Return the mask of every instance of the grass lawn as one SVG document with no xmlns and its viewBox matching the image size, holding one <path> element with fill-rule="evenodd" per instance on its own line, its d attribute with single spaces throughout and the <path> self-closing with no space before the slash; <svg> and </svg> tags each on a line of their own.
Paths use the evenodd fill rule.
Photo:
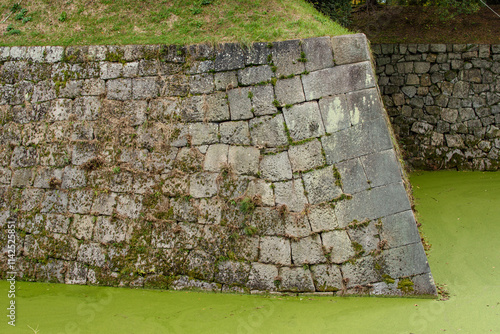
<svg viewBox="0 0 500 334">
<path fill-rule="evenodd" d="M 0 45 L 74 45 L 115 44 L 192 44 L 204 42 L 214 43 L 235 41 L 246 43 L 257 41 L 272 41 L 330 35 L 348 34 L 348 31 L 318 12 L 304 0 L 120 0 L 43 0 L 21 1 L 20 7 L 15 5 L 20 0 L 5 0 L 0 2 Z"/>
<path fill-rule="evenodd" d="M 0 333 L 35 333 L 28 326 L 39 330 L 39 334 L 50 333 L 301 333 L 440 333 L 498 333 L 500 329 L 500 255 L 498 249 L 498 237 L 500 233 L 500 173 L 464 172 L 438 172 L 414 173 L 411 177 L 423 231 L 432 247 L 429 253 L 429 260 L 436 282 L 449 291 L 449 299 L 445 301 L 410 298 L 338 297 L 279 297 L 142 290 L 36 283 L 17 283 L 17 327 L 9 327 L 5 315 L 0 326 Z M 1 280 L 0 287 L 2 294 L 1 308 L 6 315 L 8 283 Z"/>
</svg>

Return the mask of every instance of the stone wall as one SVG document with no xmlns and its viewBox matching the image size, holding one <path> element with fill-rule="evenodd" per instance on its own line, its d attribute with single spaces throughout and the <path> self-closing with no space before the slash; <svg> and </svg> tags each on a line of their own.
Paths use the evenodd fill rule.
<svg viewBox="0 0 500 334">
<path fill-rule="evenodd" d="M 443 169 L 450 168 L 484 170 L 495 170 L 499 169 L 500 134 L 500 45 L 418 44 L 385 44 L 371 46 L 376 57 L 378 81 L 385 105 L 402 148 L 406 151 L 406 160 L 417 169 Z"/>
<path fill-rule="evenodd" d="M 412 212 L 376 85 L 365 35 L 354 35 L 254 44 L 250 50 L 235 44 L 188 46 L 158 46 L 22 47 L 0 48 L 0 107 L 1 123 L 0 180 L 2 275 L 7 272 L 7 224 L 14 224 L 17 238 L 17 272 L 21 279 L 70 283 L 247 292 L 251 291 L 394 294 L 435 294 L 435 289 Z"/>
</svg>

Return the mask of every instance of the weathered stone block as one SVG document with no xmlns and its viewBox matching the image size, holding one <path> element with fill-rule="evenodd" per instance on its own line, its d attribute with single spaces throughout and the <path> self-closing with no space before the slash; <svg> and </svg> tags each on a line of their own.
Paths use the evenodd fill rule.
<svg viewBox="0 0 500 334">
<path fill-rule="evenodd" d="M 342 161 L 351 159 L 360 156 L 392 148 L 392 143 L 388 133 L 387 126 L 383 118 L 378 118 L 341 131 L 336 132 L 329 136 L 321 138 L 323 148 L 325 152 L 327 164 L 333 164 Z"/>
<path fill-rule="evenodd" d="M 264 155 L 260 163 L 260 168 L 261 176 L 266 179 L 272 181 L 281 181 L 288 180 L 292 179 L 292 171 L 290 163 L 287 152 L 282 152 L 272 155 Z"/>
<path fill-rule="evenodd" d="M 290 268 L 288 267 L 282 267 L 280 270 L 281 283 L 279 286 L 279 291 L 293 291 L 310 292 L 315 291 L 314 285 L 310 271 L 301 267 Z"/>
<path fill-rule="evenodd" d="M 282 41 L 273 43 L 271 50 L 272 60 L 276 68 L 276 73 L 275 73 L 277 77 L 283 76 L 287 76 L 293 74 L 297 74 L 301 73 L 305 71 L 304 63 L 299 61 L 301 58 L 301 49 L 299 40 L 290 40 L 286 41 Z"/>
<path fill-rule="evenodd" d="M 341 266 L 343 277 L 347 283 L 346 284 L 348 288 L 354 287 L 358 285 L 362 285 L 370 283 L 377 282 L 382 280 L 381 274 L 375 269 L 375 262 L 373 256 L 367 256 L 358 260 L 354 263 L 346 263 Z"/>
<path fill-rule="evenodd" d="M 107 96 L 108 99 L 117 100 L 121 100 L 123 101 L 131 99 L 132 95 L 132 79 L 115 79 L 113 80 L 109 80 L 106 82 Z"/>
<path fill-rule="evenodd" d="M 213 92 L 215 87 L 214 82 L 214 75 L 210 73 L 210 74 L 204 73 L 206 74 L 195 75 L 191 77 L 190 78 L 190 90 L 191 94 L 208 94 Z"/>
<path fill-rule="evenodd" d="M 44 199 L 45 191 L 41 189 L 27 188 L 22 191 L 21 200 L 21 210 L 26 211 L 30 211 L 36 208 L 38 208 L 43 199 Z"/>
<path fill-rule="evenodd" d="M 219 72 L 214 74 L 215 89 L 218 90 L 222 90 L 226 91 L 234 88 L 238 86 L 238 81 L 236 71 L 230 71 L 228 72 Z"/>
<path fill-rule="evenodd" d="M 226 43 L 219 46 L 216 50 L 216 55 L 214 64 L 214 68 L 216 72 L 233 70 L 245 67 L 245 52 L 239 44 L 235 43 Z"/>
<path fill-rule="evenodd" d="M 31 167 L 36 165 L 38 161 L 38 154 L 36 148 L 31 147 L 16 146 L 12 153 L 11 164 L 10 162 L 11 167 L 15 168 L 22 167 Z"/>
<path fill-rule="evenodd" d="M 326 232 L 322 234 L 322 241 L 327 253 L 329 253 L 330 260 L 334 263 L 340 264 L 345 262 L 355 255 L 355 253 L 351 243 L 351 241 L 346 231 L 342 230 L 333 230 L 335 231 Z"/>
<path fill-rule="evenodd" d="M 315 38 L 310 38 L 302 40 L 302 48 L 305 54 L 306 61 L 305 64 L 306 70 L 311 72 L 333 66 L 333 60 L 332 43 L 329 37 L 317 37 Z"/>
<path fill-rule="evenodd" d="M 336 36 L 331 38 L 332 47 L 336 65 L 340 65 L 345 64 L 366 61 L 370 60 L 370 53 L 368 49 L 368 43 L 365 34 L 354 34 L 356 35 Z"/>
<path fill-rule="evenodd" d="M 141 100 L 154 98 L 159 96 L 159 84 L 156 78 L 152 77 L 148 78 L 141 78 L 133 79 L 131 84 L 132 88 L 132 99 L 137 100 Z M 108 85 L 108 91 L 109 87 Z M 109 90 L 108 94 L 109 95 Z"/>
<path fill-rule="evenodd" d="M 80 240 L 91 240 L 94 227 L 94 220 L 97 221 L 97 217 L 90 216 L 86 215 L 75 215 L 73 218 L 73 223 L 71 224 L 70 233 L 75 237 Z"/>
<path fill-rule="evenodd" d="M 316 102 L 307 102 L 303 104 L 293 106 L 289 109 L 284 110 L 285 121 L 290 132 L 290 136 L 293 140 L 298 141 L 309 138 L 324 135 L 324 129 L 318 105 Z"/>
<path fill-rule="evenodd" d="M 338 163 L 336 166 L 341 176 L 342 187 L 344 192 L 348 194 L 352 194 L 368 189 L 370 185 L 367 181 L 367 177 L 364 169 L 359 159 L 353 159 Z"/>
<path fill-rule="evenodd" d="M 87 182 L 86 179 L 85 172 L 77 167 L 68 166 L 64 168 L 64 173 L 62 179 L 62 183 L 61 187 L 64 189 L 78 188 L 83 187 L 85 186 Z"/>
<path fill-rule="evenodd" d="M 68 197 L 67 193 L 59 190 L 50 190 L 46 192 L 45 199 L 41 205 L 41 209 L 40 212 L 45 213 L 64 213 L 66 210 L 68 202 Z"/>
<path fill-rule="evenodd" d="M 180 114 L 183 120 L 189 122 L 204 122 L 202 121 L 216 122 L 229 120 L 230 115 L 225 93 L 215 93 L 215 94 L 196 96 L 190 97 L 184 100 Z"/>
<path fill-rule="evenodd" d="M 379 152 L 361 157 L 360 159 L 365 171 L 367 180 L 371 187 L 376 187 L 392 183 L 398 182 L 402 179 L 399 163 L 393 150 L 388 150 L 386 151 Z"/>
<path fill-rule="evenodd" d="M 210 145 L 206 153 L 203 167 L 205 171 L 216 172 L 220 172 L 223 167 L 227 165 L 228 161 L 228 155 L 229 145 L 221 144 Z"/>
<path fill-rule="evenodd" d="M 342 194 L 342 189 L 338 186 L 331 166 L 329 166 L 324 168 L 315 170 L 304 174 L 303 175 L 304 184 L 308 199 L 310 204 L 316 204 L 327 201 L 330 201 L 336 198 Z"/>
<path fill-rule="evenodd" d="M 305 171 L 310 170 L 316 168 L 325 164 L 325 159 L 322 153 L 322 148 L 321 143 L 315 139 L 303 144 L 291 146 L 288 152 L 289 157 L 291 165 L 293 172 Z"/>
<path fill-rule="evenodd" d="M 11 186 L 17 188 L 28 187 L 33 185 L 33 170 L 29 168 L 21 168 L 23 169 L 18 169 L 14 170 L 11 181 Z"/>
<path fill-rule="evenodd" d="M 239 121 L 237 122 L 224 122 L 219 125 L 221 138 L 221 142 L 226 144 L 241 145 L 250 145 L 250 135 L 248 123 L 244 121 Z"/>
<path fill-rule="evenodd" d="M 383 259 L 387 269 L 387 274 L 393 277 L 401 278 L 400 277 L 417 275 L 419 274 L 430 273 L 430 269 L 428 264 L 422 244 L 419 242 L 400 247 L 387 250 L 383 255 Z"/>
<path fill-rule="evenodd" d="M 313 232 L 317 232 L 328 231 L 341 227 L 338 222 L 334 211 L 333 207 L 329 205 L 320 205 L 318 206 L 312 206 L 309 210 L 308 215 L 311 228 Z"/>
<path fill-rule="evenodd" d="M 116 204 L 116 194 L 114 193 L 101 193 L 95 196 L 91 210 L 92 215 L 93 214 L 104 215 L 111 215 Z"/>
<path fill-rule="evenodd" d="M 238 81 L 244 86 L 257 84 L 263 82 L 269 81 L 273 75 L 273 73 L 270 66 L 266 65 L 261 66 L 257 66 L 249 67 L 242 69 L 238 71 Z"/>
<path fill-rule="evenodd" d="M 230 146 L 228 156 L 228 162 L 231 167 L 239 174 L 256 175 L 259 169 L 259 164 L 260 152 L 258 148 L 252 147 Z"/>
<path fill-rule="evenodd" d="M 291 248 L 289 240 L 281 237 L 267 236 L 261 237 L 260 248 L 260 262 L 267 263 L 271 263 L 283 265 L 291 265 Z"/>
<path fill-rule="evenodd" d="M 301 180 L 293 180 L 291 181 L 281 182 L 275 183 L 275 200 L 277 205 L 286 205 L 287 210 L 294 212 L 301 212 L 305 206 L 308 202 L 306 197 L 304 193 L 304 188 Z"/>
<path fill-rule="evenodd" d="M 321 70 L 302 76 L 302 81 L 304 89 L 306 100 L 312 100 L 331 95 L 336 95 L 348 92 L 374 87 L 375 83 L 370 63 L 368 62 L 362 62 L 360 63 L 338 66 Z"/>
<path fill-rule="evenodd" d="M 338 202 L 335 208 L 335 213 L 340 225 L 345 226 L 354 220 L 363 221 L 366 219 L 373 220 L 403 211 L 412 209 L 411 208 L 404 186 L 400 183 L 393 183 L 386 186 L 382 186 L 358 193 L 351 200 Z"/>
<path fill-rule="evenodd" d="M 299 76 L 297 76 L 292 78 L 279 80 L 276 83 L 275 88 L 275 92 L 277 100 L 279 101 L 281 105 L 290 105 L 298 103 L 305 101 L 305 98 L 301 80 Z"/>
<path fill-rule="evenodd" d="M 229 261 L 225 261 L 218 264 L 214 279 L 218 282 L 225 284 L 230 284 L 245 285 L 249 279 L 251 267 L 250 265 L 242 262 Z"/>
<path fill-rule="evenodd" d="M 65 283 L 68 284 L 86 284 L 87 278 L 88 268 L 82 264 L 78 262 L 73 262 L 69 268 L 65 276 Z"/>
<path fill-rule="evenodd" d="M 319 106 L 324 126 L 326 133 L 332 133 L 341 130 L 345 129 L 351 126 L 351 121 L 349 115 L 349 111 L 345 95 L 344 94 L 331 97 L 327 97 L 319 100 Z"/>
<path fill-rule="evenodd" d="M 257 196 L 264 206 L 274 206 L 275 204 L 273 191 L 271 187 L 271 183 L 268 183 L 263 180 L 259 179 L 255 179 L 250 182 L 247 189 L 246 195 L 251 198 Z"/>
<path fill-rule="evenodd" d="M 379 99 L 377 89 L 370 89 L 346 94 L 347 101 L 347 105 L 349 109 L 351 118 L 351 124 L 354 125 L 383 116 L 383 111 L 381 103 Z"/>
<path fill-rule="evenodd" d="M 285 132 L 283 115 L 279 114 L 275 116 L 265 116 L 251 119 L 249 122 L 249 126 L 253 146 L 264 147 L 276 147 L 288 144 L 288 139 Z"/>
<path fill-rule="evenodd" d="M 251 91 L 253 95 L 252 99 L 253 112 L 255 116 L 272 115 L 277 113 L 277 109 L 274 103 L 274 91 L 273 86 L 269 84 L 270 85 L 260 85 L 251 87 Z"/>
<path fill-rule="evenodd" d="M 202 145 L 207 145 L 216 143 L 219 141 L 218 137 L 219 135 L 218 131 L 219 129 L 217 123 L 192 123 L 188 125 L 188 131 L 191 138 L 191 145 L 197 146 Z"/>
<path fill-rule="evenodd" d="M 284 216 L 285 228 L 285 236 L 288 236 L 292 238 L 302 238 L 307 237 L 311 235 L 311 229 L 308 218 L 305 214 L 301 212 L 302 213 L 288 213 Z"/>
<path fill-rule="evenodd" d="M 342 281 L 342 275 L 338 266 L 329 264 L 323 265 L 316 265 L 311 267 L 312 272 L 315 286 L 317 291 L 331 291 L 335 292 L 343 288 Z"/>
<path fill-rule="evenodd" d="M 265 290 L 272 291 L 276 289 L 275 283 L 274 283 L 278 274 L 278 269 L 273 265 L 267 264 L 263 264 L 256 262 L 251 263 L 251 268 L 247 285 L 248 289 Z"/>
<path fill-rule="evenodd" d="M 420 238 L 414 216 L 412 211 L 406 211 L 388 216 L 381 219 L 382 225 L 382 231 L 380 236 L 382 240 L 387 240 L 387 248 L 394 248 L 420 242 Z"/>
<path fill-rule="evenodd" d="M 95 243 L 88 244 L 82 244 L 78 252 L 78 256 L 77 261 L 87 264 L 100 267 L 104 266 L 105 260 L 105 251 L 99 244 Z"/>
<path fill-rule="evenodd" d="M 231 116 L 231 120 L 249 119 L 253 117 L 252 105 L 250 97 L 252 96 L 250 92 L 250 88 L 246 87 L 240 87 L 228 91 L 228 97 L 229 105 Z"/>
<path fill-rule="evenodd" d="M 282 216 L 275 208 L 257 207 L 254 211 L 252 217 L 252 223 L 257 229 L 260 235 L 284 236 L 285 232 L 285 222 Z M 237 212 L 238 216 L 241 216 L 240 212 Z"/>
<path fill-rule="evenodd" d="M 189 194 L 195 198 L 200 198 L 211 197 L 217 193 L 217 183 L 216 181 L 217 177 L 217 173 L 197 173 L 191 177 L 190 183 Z"/>
<path fill-rule="evenodd" d="M 121 215 L 130 218 L 134 219 L 139 217 L 141 213 L 143 206 L 142 204 L 143 196 L 139 195 L 121 195 L 117 197 L 117 201 L 116 212 Z"/>
<path fill-rule="evenodd" d="M 106 244 L 109 243 L 119 243 L 124 241 L 129 238 L 128 232 L 129 226 L 128 227 L 129 222 L 123 220 L 113 219 L 109 217 L 98 216 L 95 224 L 93 236 L 94 241 Z"/>
<path fill-rule="evenodd" d="M 318 236 L 313 236 L 304 238 L 291 242 L 292 255 L 293 263 L 297 265 L 322 263 L 326 262 L 326 258 L 323 253 L 321 241 Z"/>
</svg>

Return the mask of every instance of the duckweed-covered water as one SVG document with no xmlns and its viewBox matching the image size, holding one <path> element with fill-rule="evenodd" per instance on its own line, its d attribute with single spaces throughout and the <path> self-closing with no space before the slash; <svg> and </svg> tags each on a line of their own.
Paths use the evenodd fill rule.
<svg viewBox="0 0 500 334">
<path fill-rule="evenodd" d="M 435 280 L 451 293 L 448 301 L 410 298 L 336 297 L 276 297 L 142 290 L 35 283 L 17 283 L 16 313 L 17 319 L 15 329 L 7 325 L 7 282 L 1 280 L 0 287 L 3 313 L 0 333 L 35 333 L 28 326 L 42 334 L 51 333 L 443 333 L 500 333 L 500 173 L 462 172 L 447 171 L 418 173 L 411 176 L 420 221 L 423 225 L 422 229 L 432 247 L 429 253 L 429 260 Z"/>
</svg>

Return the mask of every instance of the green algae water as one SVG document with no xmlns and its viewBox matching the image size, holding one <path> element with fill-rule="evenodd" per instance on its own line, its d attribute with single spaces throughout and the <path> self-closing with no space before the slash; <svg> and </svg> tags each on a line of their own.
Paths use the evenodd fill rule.
<svg viewBox="0 0 500 334">
<path fill-rule="evenodd" d="M 160 291 L 18 282 L 16 289 L 16 327 L 7 326 L 8 282 L 0 281 L 0 287 L 2 312 L 0 333 L 252 333 L 443 333 L 500 333 L 500 172 L 491 173 L 446 171 L 415 173 L 411 177 L 419 220 L 423 224 L 422 230 L 432 247 L 428 257 L 436 283 L 443 285 L 451 293 L 448 301 L 410 298 L 340 297 L 288 297 L 236 295 L 170 291 Z"/>
</svg>

